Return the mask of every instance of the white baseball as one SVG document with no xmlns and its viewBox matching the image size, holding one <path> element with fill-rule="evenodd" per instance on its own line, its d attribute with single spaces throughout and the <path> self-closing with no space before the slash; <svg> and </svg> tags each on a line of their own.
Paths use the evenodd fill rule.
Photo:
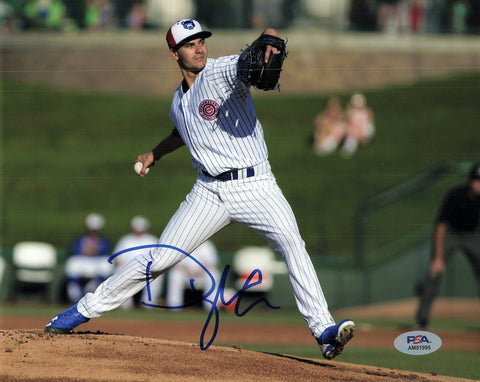
<svg viewBox="0 0 480 382">
<path fill-rule="evenodd" d="M 134 165 L 134 170 L 137 175 L 140 175 L 141 171 L 142 171 L 143 165 L 141 162 L 136 162 Z M 149 174 L 148 173 L 150 169 L 148 167 L 145 172 L 145 174 Z"/>
</svg>

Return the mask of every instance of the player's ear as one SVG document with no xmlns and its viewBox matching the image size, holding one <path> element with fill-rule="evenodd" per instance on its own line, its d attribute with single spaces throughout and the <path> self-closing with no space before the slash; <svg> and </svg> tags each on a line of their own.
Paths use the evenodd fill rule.
<svg viewBox="0 0 480 382">
<path fill-rule="evenodd" d="M 179 58 L 178 51 L 173 49 L 170 49 L 169 52 L 173 60 L 178 61 Z"/>
</svg>

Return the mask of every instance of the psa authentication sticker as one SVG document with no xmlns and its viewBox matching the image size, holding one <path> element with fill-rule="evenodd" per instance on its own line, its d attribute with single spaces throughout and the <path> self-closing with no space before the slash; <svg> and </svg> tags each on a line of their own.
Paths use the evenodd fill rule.
<svg viewBox="0 0 480 382">
<path fill-rule="evenodd" d="M 219 106 L 215 101 L 211 100 L 205 100 L 200 103 L 199 108 L 199 112 L 202 117 L 206 120 L 211 120 L 215 119 L 218 115 L 219 111 Z"/>
<path fill-rule="evenodd" d="M 402 334 L 397 337 L 394 341 L 394 345 L 397 350 L 403 353 L 410 355 L 423 355 L 435 352 L 437 350 L 441 347 L 442 341 L 439 336 L 433 333 L 425 331 L 411 331 Z"/>
</svg>

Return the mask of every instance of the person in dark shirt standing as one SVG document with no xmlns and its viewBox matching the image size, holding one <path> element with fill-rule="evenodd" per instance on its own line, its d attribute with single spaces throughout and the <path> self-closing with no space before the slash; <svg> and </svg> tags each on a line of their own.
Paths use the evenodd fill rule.
<svg viewBox="0 0 480 382">
<path fill-rule="evenodd" d="M 448 193 L 441 206 L 434 229 L 432 253 L 426 281 L 422 291 L 416 317 L 416 328 L 425 329 L 429 323 L 429 317 L 432 303 L 437 294 L 441 279 L 448 261 L 452 254 L 458 250 L 464 252 L 472 266 L 477 282 L 479 297 L 480 295 L 480 162 L 473 165 L 469 173 L 467 184 L 455 187 Z"/>
</svg>

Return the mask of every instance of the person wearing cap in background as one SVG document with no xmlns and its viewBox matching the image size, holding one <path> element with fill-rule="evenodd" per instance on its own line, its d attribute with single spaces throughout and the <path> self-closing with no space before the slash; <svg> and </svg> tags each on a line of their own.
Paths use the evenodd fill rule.
<svg viewBox="0 0 480 382">
<path fill-rule="evenodd" d="M 217 286 L 220 281 L 220 273 L 218 267 L 219 262 L 217 249 L 215 245 L 210 239 L 204 242 L 191 253 L 189 258 L 184 259 L 173 267 L 168 272 L 168 278 L 166 298 L 167 306 L 174 308 L 183 307 L 184 305 L 195 305 L 201 300 L 195 301 L 185 301 L 185 291 L 192 291 L 190 281 L 195 279 L 194 286 L 196 291 L 200 291 L 204 294 L 208 291 L 212 284 L 211 278 L 213 278 Z M 211 304 L 203 299 L 201 299 L 203 306 L 206 311 L 211 310 Z M 208 273 L 203 270 L 207 269 Z"/>
<path fill-rule="evenodd" d="M 92 291 L 113 272 L 113 266 L 107 261 L 111 253 L 111 242 L 102 234 L 102 230 L 105 224 L 105 220 L 103 216 L 97 213 L 89 213 L 85 220 L 85 224 L 86 230 L 84 234 L 80 235 L 73 240 L 69 251 L 70 255 L 65 265 L 65 271 L 67 279 L 67 296 L 71 302 L 76 302 L 86 293 Z"/>
<path fill-rule="evenodd" d="M 471 167 L 466 184 L 457 186 L 449 191 L 444 199 L 435 222 L 434 229 L 431 256 L 425 283 L 420 289 L 420 299 L 416 317 L 415 327 L 422 330 L 428 326 L 431 306 L 437 294 L 441 279 L 449 259 L 454 252 L 461 251 L 466 255 L 473 269 L 477 284 L 477 291 L 480 298 L 480 161 Z"/>
<path fill-rule="evenodd" d="M 130 226 L 131 232 L 121 237 L 117 243 L 113 252 L 114 254 L 127 249 L 132 249 L 140 246 L 147 245 L 157 244 L 159 238 L 149 233 L 150 223 L 148 219 L 142 216 L 136 216 L 131 219 Z M 127 300 L 121 307 L 126 309 L 138 306 L 141 301 L 152 303 L 155 303 L 160 296 L 162 290 L 163 280 L 163 274 L 150 283 L 150 295 L 147 287 L 133 297 Z M 138 251 L 132 250 L 115 257 L 114 262 L 116 272 L 121 269 L 139 253 Z"/>
</svg>

